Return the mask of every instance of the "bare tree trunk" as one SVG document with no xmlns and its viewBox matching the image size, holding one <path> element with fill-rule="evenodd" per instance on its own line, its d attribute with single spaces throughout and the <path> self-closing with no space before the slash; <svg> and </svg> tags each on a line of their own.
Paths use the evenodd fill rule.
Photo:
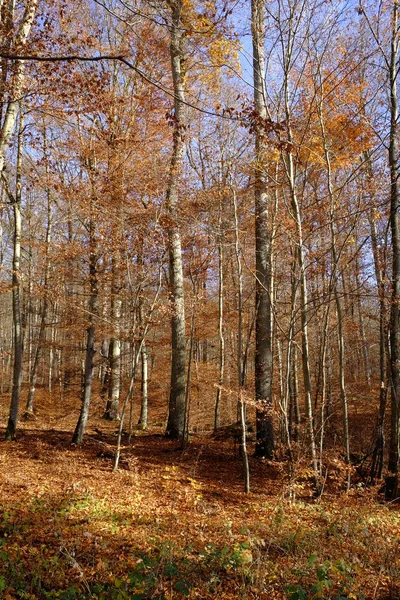
<svg viewBox="0 0 400 600">
<path fill-rule="evenodd" d="M 121 352 L 120 329 L 120 325 L 122 305 L 122 301 L 120 295 L 121 286 L 120 279 L 120 260 L 113 256 L 112 265 L 111 307 L 111 316 L 114 329 L 114 333 L 110 343 L 109 353 L 110 363 L 110 374 L 108 390 L 108 398 L 104 418 L 110 420 L 114 420 L 118 419 L 119 408 L 121 371 Z"/>
<path fill-rule="evenodd" d="M 192 276 L 192 290 L 193 295 L 192 302 L 192 308 L 190 332 L 189 349 L 188 363 L 185 396 L 185 415 L 183 432 L 182 437 L 182 447 L 183 449 L 189 437 L 190 396 L 190 392 L 192 368 L 192 364 L 194 357 L 195 327 L 195 319 L 198 295 L 196 281 Z"/>
<path fill-rule="evenodd" d="M 370 387 L 371 381 L 371 375 L 370 362 L 368 348 L 367 339 L 365 333 L 364 318 L 362 308 L 362 304 L 360 295 L 358 295 L 357 300 L 357 305 L 359 316 L 359 323 L 361 343 L 362 347 L 362 351 L 364 366 L 365 380 L 368 388 Z"/>
<path fill-rule="evenodd" d="M 388 382 L 390 379 L 390 365 L 387 359 L 388 353 L 388 338 L 387 315 L 385 296 L 385 283 L 386 275 L 384 267 L 385 262 L 381 257 L 378 240 L 378 235 L 373 210 L 372 204 L 368 211 L 368 218 L 371 234 L 371 243 L 374 261 L 375 277 L 377 286 L 379 301 L 379 352 L 380 394 L 376 430 L 376 438 L 371 462 L 370 481 L 373 483 L 377 477 L 379 480 L 382 476 L 384 461 L 385 438 L 384 429 L 388 391 Z M 366 163 L 367 179 L 369 186 L 373 186 L 373 168 L 371 158 L 367 151 L 364 155 L 364 159 Z M 371 193 L 374 197 L 373 187 Z"/>
<path fill-rule="evenodd" d="M 253 58 L 254 101 L 257 113 L 255 131 L 255 170 L 254 174 L 255 220 L 256 287 L 255 364 L 255 397 L 257 405 L 256 417 L 257 431 L 256 456 L 272 459 L 274 455 L 274 432 L 272 414 L 272 333 L 271 290 L 271 229 L 269 215 L 269 201 L 266 178 L 263 166 L 265 147 L 263 124 L 267 116 L 265 86 L 265 53 L 264 49 L 265 39 L 265 13 L 264 0 L 252 0 L 251 7 Z"/>
<path fill-rule="evenodd" d="M 47 223 L 45 243 L 46 244 L 45 255 L 44 291 L 39 333 L 36 351 L 34 358 L 32 370 L 30 376 L 30 383 L 28 396 L 27 400 L 26 409 L 29 413 L 33 413 L 34 409 L 34 399 L 38 370 L 40 360 L 46 336 L 46 323 L 48 314 L 49 304 L 48 290 L 50 273 L 50 248 L 52 229 L 52 204 L 51 195 L 48 178 L 49 174 L 47 157 L 46 142 L 46 138 L 45 140 L 46 175 L 47 179 Z M 50 375 L 49 380 L 50 383 Z"/>
<path fill-rule="evenodd" d="M 224 284 L 223 259 L 224 258 L 223 251 L 221 225 L 221 218 L 219 225 L 218 254 L 218 274 L 219 278 L 218 297 L 218 324 L 219 346 L 219 374 L 217 394 L 215 406 L 214 423 L 214 431 L 217 430 L 220 425 L 220 409 L 222 393 L 222 388 L 224 381 L 225 359 L 225 341 L 223 325 L 223 314 L 224 302 L 223 304 Z"/>
<path fill-rule="evenodd" d="M 133 346 L 132 364 L 129 388 L 128 392 L 123 402 L 122 407 L 118 433 L 115 458 L 113 468 L 113 473 L 118 470 L 121 452 L 121 445 L 126 409 L 130 401 L 132 406 L 132 404 L 135 382 L 137 368 L 140 355 L 142 350 L 142 346 L 147 335 L 150 324 L 150 320 L 157 303 L 161 288 L 162 276 L 162 271 L 160 267 L 158 285 L 157 290 L 143 327 L 141 339 L 137 350 L 136 352 Z"/>
<path fill-rule="evenodd" d="M 330 312 L 330 302 L 329 300 L 325 310 L 323 321 L 321 359 L 321 396 L 320 419 L 319 446 L 319 468 L 320 474 L 322 477 L 323 463 L 323 452 L 325 428 L 326 412 L 326 361 L 328 341 L 329 320 Z"/>
<path fill-rule="evenodd" d="M 328 145 L 328 140 L 326 135 L 325 124 L 323 113 L 323 104 L 325 99 L 322 73 L 320 71 L 318 85 L 321 95 L 318 110 L 327 175 L 327 182 L 329 201 L 329 224 L 331 243 L 332 267 L 332 274 L 331 278 L 333 294 L 335 301 L 338 325 L 339 376 L 340 391 L 343 413 L 343 427 L 346 458 L 346 462 L 349 467 L 350 464 L 350 443 L 349 434 L 348 405 L 345 381 L 345 343 L 343 327 L 343 311 L 338 286 L 339 254 L 338 256 L 335 226 L 335 193 L 333 187 L 330 151 Z M 347 489 L 350 489 L 350 471 L 348 468 L 347 481 Z"/>
<path fill-rule="evenodd" d="M 390 223 L 393 261 L 392 266 L 392 296 L 390 322 L 390 360 L 391 382 L 391 430 L 388 468 L 389 474 L 386 479 L 386 499 L 393 499 L 397 497 L 399 492 L 399 454 L 400 432 L 400 239 L 399 210 L 400 206 L 398 184 L 399 177 L 397 132 L 398 112 L 397 85 L 399 40 L 398 36 L 399 32 L 398 17 L 399 7 L 398 3 L 394 1 L 392 17 L 392 32 L 390 66 L 390 109 L 391 117 L 389 159 L 391 188 L 390 195 Z"/>
<path fill-rule="evenodd" d="M 305 259 L 305 250 L 303 241 L 302 222 L 299 203 L 296 190 L 294 166 L 292 153 L 289 152 L 286 159 L 286 169 L 290 191 L 293 214 L 297 230 L 297 260 L 299 268 L 300 288 L 300 308 L 302 340 L 302 359 L 305 399 L 308 429 L 312 463 L 314 474 L 314 479 L 315 491 L 318 496 L 320 492 L 318 461 L 315 438 L 312 399 L 312 390 L 310 366 L 308 332 L 307 303 L 307 285 Z M 292 135 L 289 128 L 289 143 L 292 143 Z"/>
<path fill-rule="evenodd" d="M 18 148 L 15 198 L 12 199 L 10 190 L 8 190 L 11 201 L 12 200 L 14 212 L 14 234 L 13 257 L 12 291 L 13 311 L 14 339 L 14 354 L 13 375 L 12 392 L 8 422 L 5 434 L 6 440 L 14 440 L 17 426 L 22 377 L 23 335 L 22 329 L 21 308 L 21 190 L 21 177 L 24 121 L 21 106 L 20 111 L 20 121 L 18 139 Z"/>
<path fill-rule="evenodd" d="M 14 236 L 13 275 L 12 279 L 13 289 L 14 348 L 14 361 L 12 393 L 8 423 L 6 430 L 6 439 L 14 439 L 16 431 L 22 375 L 22 347 L 23 343 L 21 321 L 20 278 L 21 210 L 21 182 L 18 172 L 21 168 L 17 166 L 17 188 L 13 204 L 14 210 Z M 22 161 L 22 136 L 23 118 L 20 106 L 24 80 L 24 61 L 15 61 L 14 68 L 9 87 L 10 100 L 4 109 L 4 87 L 1 91 L 2 108 L 0 114 L 2 118 L 0 137 L 0 174 L 3 175 L 6 155 L 15 126 L 19 108 L 20 110 L 19 156 L 18 160 Z M 14 40 L 15 47 L 23 49 L 28 39 L 37 10 L 38 0 L 28 0 L 23 16 L 19 23 Z M 11 33 L 14 23 L 14 4 L 5 10 L 4 32 Z M 6 82 L 7 61 L 2 61 L 1 67 L 3 84 Z"/>
<path fill-rule="evenodd" d="M 179 439 L 183 433 L 185 414 L 186 364 L 186 347 L 184 293 L 184 286 L 180 228 L 179 223 L 179 183 L 183 162 L 185 143 L 185 93 L 184 52 L 185 30 L 182 23 L 183 0 L 177 0 L 172 6 L 170 31 L 171 39 L 170 46 L 171 64 L 173 81 L 175 114 L 173 136 L 173 147 L 167 192 L 167 209 L 170 222 L 168 234 L 169 238 L 170 282 L 172 317 L 171 321 L 172 341 L 171 387 L 170 392 L 168 421 L 166 433 L 170 438 Z"/>
<path fill-rule="evenodd" d="M 290 405 L 289 412 L 290 416 L 289 425 L 290 436 L 295 442 L 299 441 L 301 419 L 301 415 L 298 396 L 298 370 L 297 347 L 295 344 L 291 351 L 290 359 L 289 388 L 289 395 Z"/>
<path fill-rule="evenodd" d="M 148 425 L 148 356 L 146 342 L 144 341 L 142 346 L 141 355 L 141 408 L 139 422 L 140 427 L 142 430 L 146 430 Z"/>
<path fill-rule="evenodd" d="M 297 250 L 292 253 L 291 280 L 291 308 L 286 359 L 286 403 L 288 414 L 288 432 L 289 440 L 293 439 L 298 442 L 299 432 L 299 427 L 301 419 L 298 400 L 297 377 L 297 365 L 296 346 L 294 342 L 294 337 L 295 317 L 297 300 L 298 284 L 298 279 L 296 275 L 297 267 Z"/>
<path fill-rule="evenodd" d="M 55 326 L 51 326 L 50 340 L 49 357 L 48 380 L 47 382 L 48 386 L 48 391 L 50 395 L 52 392 L 53 373 L 55 362 L 56 357 L 56 353 L 54 350 L 57 334 L 57 330 Z M 56 307 L 53 311 L 54 318 L 56 315 Z"/>
<path fill-rule="evenodd" d="M 243 363 L 243 275 L 239 235 L 239 225 L 237 209 L 237 200 L 235 190 L 232 190 L 233 194 L 234 219 L 235 223 L 235 253 L 237 265 L 238 291 L 238 331 L 237 354 L 238 390 L 238 417 L 241 427 L 241 450 L 243 462 L 243 471 L 245 482 L 245 492 L 249 494 L 250 488 L 250 478 L 246 436 L 246 408 L 243 395 L 244 378 Z"/>
<path fill-rule="evenodd" d="M 141 408 L 139 422 L 140 428 L 144 430 L 147 429 L 148 413 L 148 358 L 145 338 L 143 338 L 141 350 Z M 140 295 L 139 302 L 139 313 L 140 327 L 143 332 L 145 325 L 144 306 L 143 297 Z"/>
<path fill-rule="evenodd" d="M 89 222 L 89 244 L 90 248 L 89 261 L 89 284 L 90 288 L 89 311 L 89 325 L 87 331 L 86 349 L 82 390 L 82 402 L 80 414 L 73 436 L 72 442 L 78 445 L 82 443 L 87 421 L 88 420 L 92 386 L 95 348 L 94 350 L 95 338 L 95 321 L 98 309 L 98 288 L 97 261 L 95 231 L 94 216 L 92 207 Z"/>
<path fill-rule="evenodd" d="M 15 126 L 24 82 L 24 61 L 18 60 L 15 64 L 14 74 L 12 78 L 11 97 L 4 112 L 4 117 L 0 134 L 0 173 L 2 173 L 4 168 L 5 158 Z M 25 9 L 24 14 L 20 22 L 14 42 L 16 48 L 21 52 L 27 42 L 35 17 L 39 0 L 28 0 Z M 14 17 L 12 4 L 11 10 L 7 10 L 7 20 L 10 22 L 5 27 L 13 26 Z"/>
</svg>

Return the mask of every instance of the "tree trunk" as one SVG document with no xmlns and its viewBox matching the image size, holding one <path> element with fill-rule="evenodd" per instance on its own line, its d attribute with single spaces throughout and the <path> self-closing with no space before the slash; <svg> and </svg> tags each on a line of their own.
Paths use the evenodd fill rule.
<svg viewBox="0 0 400 600">
<path fill-rule="evenodd" d="M 34 409 L 34 399 L 38 370 L 40 360 L 46 336 L 46 323 L 48 314 L 49 304 L 48 290 L 50 273 L 50 247 L 52 228 L 52 204 L 48 178 L 49 174 L 48 166 L 48 162 L 46 159 L 47 194 L 47 223 L 45 245 L 46 243 L 45 256 L 44 293 L 39 333 L 36 350 L 34 358 L 32 370 L 30 374 L 30 380 L 29 391 L 27 400 L 26 409 L 29 413 L 33 413 Z M 49 373 L 49 388 L 51 385 L 51 377 Z M 45 159 L 47 153 L 45 147 Z"/>
<path fill-rule="evenodd" d="M 144 430 L 147 429 L 148 415 L 148 357 L 145 339 L 143 338 L 141 350 L 141 408 L 139 422 L 140 428 Z M 142 295 L 139 299 L 139 311 L 140 327 L 142 331 L 144 331 L 145 325 L 144 304 Z"/>
<path fill-rule="evenodd" d="M 80 414 L 73 436 L 72 442 L 78 445 L 82 443 L 87 421 L 88 420 L 92 386 L 95 348 L 94 350 L 95 336 L 95 320 L 98 308 L 98 290 L 97 267 L 96 242 L 95 237 L 95 228 L 93 214 L 91 214 L 89 225 L 89 243 L 90 247 L 89 264 L 89 282 L 90 288 L 89 311 L 89 325 L 87 331 L 86 350 L 83 379 L 82 392 L 82 402 Z"/>
<path fill-rule="evenodd" d="M 338 326 L 339 375 L 340 393 L 342 403 L 343 415 L 343 426 L 346 462 L 349 469 L 350 461 L 350 445 L 349 434 L 348 405 L 345 381 L 345 343 L 343 325 L 343 312 L 341 299 L 339 294 L 338 283 L 339 257 L 337 247 L 335 225 L 335 194 L 332 181 L 332 173 L 330 152 L 326 135 L 325 124 L 323 113 L 324 91 L 322 80 L 322 74 L 320 74 L 319 88 L 321 92 L 320 104 L 318 109 L 327 174 L 327 182 L 329 201 L 329 225 L 331 241 L 332 269 L 332 286 L 336 309 Z M 348 470 L 347 479 L 347 489 L 350 489 L 350 470 Z"/>
<path fill-rule="evenodd" d="M 118 419 L 120 394 L 121 366 L 121 353 L 120 326 L 122 303 L 120 296 L 120 261 L 113 256 L 112 267 L 111 311 L 111 316 L 115 333 L 111 339 L 109 352 L 110 364 L 110 373 L 108 391 L 108 398 L 104 418 L 110 420 L 114 420 Z"/>
<path fill-rule="evenodd" d="M 272 459 L 274 455 L 274 432 L 272 414 L 272 388 L 271 384 L 272 372 L 271 289 L 271 239 L 268 209 L 269 201 L 263 163 L 264 159 L 265 143 L 262 125 L 267 116 L 264 73 L 265 67 L 264 51 L 265 35 L 265 15 L 264 0 L 252 0 L 251 6 L 253 57 L 254 102 L 257 113 L 256 117 L 257 121 L 255 128 L 255 170 L 254 174 L 255 218 L 256 289 L 255 359 L 255 396 L 257 407 L 256 415 L 257 431 L 256 456 Z"/>
<path fill-rule="evenodd" d="M 223 254 L 223 248 L 221 236 L 222 236 L 221 227 L 221 218 L 219 225 L 218 254 L 218 274 L 219 278 L 218 297 L 218 325 L 219 347 L 219 375 L 217 393 L 215 405 L 214 424 L 214 432 L 220 427 L 220 409 L 222 393 L 222 388 L 224 381 L 225 359 L 225 342 L 223 324 L 223 314 L 224 300 L 223 296 L 224 290 Z"/>
<path fill-rule="evenodd" d="M 399 9 L 398 2 L 393 2 L 392 27 L 391 53 L 390 66 L 390 103 L 391 121 L 389 155 L 390 177 L 390 224 L 392 243 L 392 295 L 389 336 L 390 340 L 391 401 L 391 430 L 388 469 L 389 473 L 386 480 L 386 499 L 393 499 L 398 496 L 400 417 L 400 238 L 399 215 L 399 198 L 398 181 L 400 173 L 398 163 L 397 123 L 398 119 L 397 76 L 398 48 L 399 44 L 398 37 L 398 13 Z"/>
<path fill-rule="evenodd" d="M 167 192 L 167 209 L 170 222 L 168 235 L 169 241 L 169 261 L 170 291 L 172 314 L 171 324 L 172 340 L 172 347 L 171 378 L 168 419 L 166 433 L 170 437 L 176 439 L 182 437 L 185 418 L 186 362 L 186 348 L 184 293 L 184 286 L 181 241 L 179 222 L 179 183 L 183 162 L 185 143 L 185 103 L 184 47 L 185 31 L 182 22 L 183 0 L 178 0 L 173 4 L 171 15 L 172 19 L 170 32 L 171 38 L 170 46 L 171 64 L 173 81 L 175 114 L 173 136 L 173 147 Z"/>
<path fill-rule="evenodd" d="M 6 440 L 14 440 L 17 426 L 22 377 L 23 335 L 22 329 L 21 308 L 21 176 L 23 141 L 23 135 L 24 121 L 21 107 L 20 112 L 20 122 L 18 138 L 18 148 L 15 198 L 13 199 L 14 219 L 13 269 L 12 280 L 12 294 L 13 314 L 14 336 L 14 360 L 13 369 L 12 392 L 8 422 L 5 434 Z"/>
<path fill-rule="evenodd" d="M 246 437 L 246 408 L 243 395 L 244 378 L 243 355 L 243 275 L 239 235 L 239 225 L 237 209 L 237 200 L 235 190 L 232 190 L 233 194 L 234 219 L 235 223 L 235 252 L 237 267 L 238 289 L 238 329 L 237 352 L 238 397 L 237 410 L 237 418 L 241 427 L 241 451 L 243 462 L 243 471 L 245 483 L 245 492 L 249 494 L 250 488 L 250 479 Z"/>
<path fill-rule="evenodd" d="M 371 234 L 371 243 L 374 261 L 375 277 L 377 286 L 379 301 L 379 357 L 380 391 L 379 404 L 376 429 L 376 438 L 371 463 L 370 480 L 372 484 L 376 478 L 380 479 L 382 476 L 384 461 L 385 439 L 384 430 L 388 391 L 388 382 L 390 379 L 390 365 L 387 359 L 388 353 L 388 337 L 387 312 L 385 298 L 385 283 L 386 275 L 383 261 L 380 254 L 378 236 L 374 215 L 373 205 L 370 205 L 368 212 L 368 218 Z M 373 186 L 374 173 L 370 155 L 367 151 L 364 155 L 366 164 L 368 187 Z"/>
</svg>

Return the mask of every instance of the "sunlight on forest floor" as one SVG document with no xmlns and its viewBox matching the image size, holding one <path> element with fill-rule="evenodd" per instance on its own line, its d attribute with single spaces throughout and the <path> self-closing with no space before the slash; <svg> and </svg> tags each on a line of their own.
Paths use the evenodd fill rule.
<svg viewBox="0 0 400 600">
<path fill-rule="evenodd" d="M 95 406 L 82 449 L 70 444 L 78 403 L 70 401 L 51 413 L 45 397 L 38 394 L 38 417 L 22 423 L 16 443 L 0 442 L 1 478 L 1 538 L 0 597 L 6 599 L 82 599 L 210 598 L 287 599 L 399 599 L 400 592 L 400 514 L 398 505 L 383 505 L 377 489 L 365 490 L 360 485 L 347 494 L 340 493 L 340 469 L 335 473 L 333 459 L 323 499 L 313 502 L 307 467 L 299 465 L 297 477 L 290 483 L 284 462 L 267 463 L 251 458 L 251 494 L 242 493 L 241 460 L 233 455 L 233 444 L 195 435 L 185 450 L 179 449 L 179 445 L 162 437 L 160 427 L 145 433 L 137 432 L 130 447 L 124 447 L 120 471 L 112 474 L 115 423 L 104 422 Z M 1 401 L 1 416 L 5 423 L 6 397 Z"/>
</svg>

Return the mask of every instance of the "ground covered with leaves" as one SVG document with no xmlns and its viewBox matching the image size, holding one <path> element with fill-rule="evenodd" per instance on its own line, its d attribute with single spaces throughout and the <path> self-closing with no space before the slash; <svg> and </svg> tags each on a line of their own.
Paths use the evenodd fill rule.
<svg viewBox="0 0 400 600">
<path fill-rule="evenodd" d="M 251 457 L 251 494 L 244 495 L 240 458 L 234 456 L 232 443 L 201 435 L 193 437 L 185 449 L 162 436 L 161 428 L 135 434 L 129 446 L 124 444 L 120 471 L 112 473 L 115 425 L 101 420 L 101 408 L 93 414 L 83 446 L 79 448 L 71 444 L 72 427 L 78 407 L 73 403 L 53 417 L 46 406 L 39 406 L 37 419 L 23 422 L 16 442 L 0 442 L 1 475 L 0 554 L 0 597 L 4 599 L 107 599 L 120 600 L 200 598 L 234 599 L 393 599 L 400 599 L 400 510 L 397 504 L 384 504 L 378 492 L 359 485 L 345 495 L 341 489 L 340 463 L 334 458 L 328 466 L 326 487 L 322 499 L 314 502 L 308 469 L 299 466 L 295 479 L 289 480 L 285 461 L 263 462 Z"/>
</svg>

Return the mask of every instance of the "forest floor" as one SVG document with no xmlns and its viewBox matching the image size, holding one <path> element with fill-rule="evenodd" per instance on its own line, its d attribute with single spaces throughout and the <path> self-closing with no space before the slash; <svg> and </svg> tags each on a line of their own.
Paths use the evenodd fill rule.
<svg viewBox="0 0 400 600">
<path fill-rule="evenodd" d="M 233 455 L 233 442 L 217 440 L 206 434 L 193 436 L 185 449 L 163 437 L 161 425 L 146 432 L 136 431 L 130 445 L 123 448 L 120 470 L 112 474 L 116 424 L 102 420 L 102 404 L 94 402 L 85 440 L 80 449 L 70 443 L 79 408 L 78 400 L 64 400 L 62 407 L 53 406 L 46 394 L 37 394 L 36 419 L 21 422 L 16 442 L 5 442 L 0 430 L 0 597 L 4 599 L 150 599 L 286 599 L 293 600 L 322 599 L 400 599 L 400 506 L 384 503 L 378 489 L 365 489 L 360 482 L 348 493 L 342 492 L 345 476 L 342 462 L 333 453 L 328 465 L 323 498 L 313 501 L 310 469 L 299 463 L 291 480 L 285 461 L 264 462 L 250 456 L 251 494 L 244 494 L 240 458 Z M 2 424 L 6 421 L 8 396 L 0 398 Z"/>
</svg>

